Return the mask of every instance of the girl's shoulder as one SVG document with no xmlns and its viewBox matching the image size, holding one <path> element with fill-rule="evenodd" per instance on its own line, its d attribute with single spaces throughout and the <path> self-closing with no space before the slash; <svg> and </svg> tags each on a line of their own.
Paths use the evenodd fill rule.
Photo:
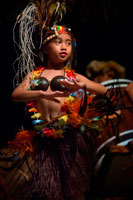
<svg viewBox="0 0 133 200">
<path fill-rule="evenodd" d="M 36 78 L 42 73 L 45 68 L 46 67 L 40 66 L 39 66 L 34 69 L 36 70 L 34 70 L 30 73 L 29 74 L 30 79 L 35 79 Z"/>
</svg>

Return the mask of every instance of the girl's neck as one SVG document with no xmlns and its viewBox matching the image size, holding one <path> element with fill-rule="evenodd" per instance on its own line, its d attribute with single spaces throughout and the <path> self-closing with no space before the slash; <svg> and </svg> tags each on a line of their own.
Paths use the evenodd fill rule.
<svg viewBox="0 0 133 200">
<path fill-rule="evenodd" d="M 50 69 L 53 70 L 51 69 L 56 70 L 64 70 L 65 65 L 63 64 L 65 63 L 58 63 L 48 62 L 47 66 L 45 67 L 48 69 Z"/>
</svg>

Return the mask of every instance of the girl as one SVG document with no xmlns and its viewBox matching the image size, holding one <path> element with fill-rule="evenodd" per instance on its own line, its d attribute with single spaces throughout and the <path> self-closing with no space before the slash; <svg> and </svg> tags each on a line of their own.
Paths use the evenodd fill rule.
<svg viewBox="0 0 133 200">
<path fill-rule="evenodd" d="M 94 136 L 87 133 L 87 137 L 90 137 L 89 141 L 90 145 L 86 143 L 85 139 L 81 135 L 79 130 L 68 126 L 65 131 L 66 126 L 63 126 L 63 133 L 60 139 L 54 132 L 54 136 L 58 139 L 45 138 L 49 127 L 49 130 L 58 129 L 57 119 L 61 118 L 61 112 L 60 114 L 61 107 L 70 93 L 86 88 L 88 92 L 92 91 L 103 94 L 106 92 L 106 88 L 101 85 L 89 80 L 83 76 L 65 68 L 65 64 L 70 60 L 73 50 L 73 39 L 72 34 L 67 28 L 60 26 L 56 26 L 59 35 L 45 43 L 43 47 L 48 59 L 47 66 L 41 67 L 37 70 L 28 74 L 16 89 L 12 92 L 12 100 L 19 102 L 29 102 L 33 101 L 38 111 L 33 117 L 38 114 L 40 114 L 33 123 L 37 126 L 38 122 L 41 122 L 41 128 L 39 128 L 40 135 L 37 135 L 43 139 L 38 138 L 38 146 L 36 150 L 36 164 L 33 178 L 34 182 L 32 188 L 32 193 L 30 188 L 27 193 L 31 192 L 30 199 L 40 199 L 44 197 L 47 199 L 79 199 L 79 200 L 83 199 L 83 193 L 89 189 L 89 183 L 91 168 L 94 158 L 91 156 L 94 146 L 91 151 L 90 148 L 94 141 Z M 37 163 L 42 161 L 39 167 Z M 90 159 L 92 157 L 92 162 Z"/>
<path fill-rule="evenodd" d="M 99 84 L 89 80 L 83 76 L 71 70 L 74 56 L 74 39 L 70 28 L 63 26 L 57 26 L 55 22 L 51 23 L 53 19 L 57 19 L 56 16 L 60 11 L 64 9 L 64 0 L 62 4 L 58 1 L 51 4 L 46 3 L 48 8 L 45 14 L 46 20 L 40 20 L 42 5 L 37 0 L 36 3 L 30 3 L 18 19 L 21 28 L 20 32 L 21 48 L 22 53 L 20 57 L 20 64 L 22 64 L 20 68 L 22 75 L 26 70 L 28 73 L 19 85 L 15 89 L 12 94 L 13 101 L 27 103 L 28 110 L 31 116 L 35 131 L 22 129 L 16 136 L 14 140 L 10 144 L 16 149 L 20 149 L 20 160 L 24 160 L 32 156 L 33 160 L 33 164 L 31 164 L 31 159 L 27 165 L 29 170 L 21 170 L 22 174 L 26 177 L 26 182 L 20 188 L 18 196 L 18 199 L 35 199 L 39 200 L 43 199 L 52 200 L 79 200 L 84 199 L 84 192 L 89 190 L 95 155 L 95 132 L 97 132 L 96 128 L 89 116 L 88 104 L 93 102 L 92 101 L 91 97 L 87 104 L 87 93 L 94 92 L 96 96 L 97 93 L 104 95 L 106 92 L 106 88 Z M 39 32 L 43 39 L 41 45 L 42 52 L 46 55 L 47 59 L 46 65 L 35 68 L 33 58 L 35 54 L 29 47 L 33 47 L 31 36 L 35 34 L 33 30 L 33 25 L 39 25 L 39 28 L 34 29 Z M 91 118 L 95 118 L 94 121 L 98 121 L 97 114 L 93 110 Z M 43 35 L 40 31 L 40 24 L 43 30 Z M 28 167 L 32 165 L 32 170 Z"/>
</svg>

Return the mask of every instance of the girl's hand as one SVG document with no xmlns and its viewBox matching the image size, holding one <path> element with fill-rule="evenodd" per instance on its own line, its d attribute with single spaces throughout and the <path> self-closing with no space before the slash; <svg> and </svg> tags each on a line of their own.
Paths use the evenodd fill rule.
<svg viewBox="0 0 133 200">
<path fill-rule="evenodd" d="M 70 92 L 71 91 L 54 91 L 46 92 L 42 91 L 42 95 L 41 98 L 43 98 L 53 101 L 57 101 L 55 102 L 59 101 L 55 98 L 58 97 L 65 97 L 69 96 Z"/>
<path fill-rule="evenodd" d="M 74 92 L 80 89 L 82 89 L 87 85 L 83 82 L 80 82 L 74 79 L 73 78 L 73 82 L 72 82 L 65 80 L 60 80 L 60 83 L 68 89 L 68 91 L 73 92 Z"/>
</svg>

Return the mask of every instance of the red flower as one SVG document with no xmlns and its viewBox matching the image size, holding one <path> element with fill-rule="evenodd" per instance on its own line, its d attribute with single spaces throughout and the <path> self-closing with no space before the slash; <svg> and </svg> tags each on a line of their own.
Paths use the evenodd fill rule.
<svg viewBox="0 0 133 200">
<path fill-rule="evenodd" d="M 61 112 L 68 112 L 69 110 L 68 105 L 65 104 L 61 106 Z"/>
<path fill-rule="evenodd" d="M 42 128 L 42 132 L 45 133 L 43 134 L 49 137 L 53 135 L 53 133 L 54 129 L 45 128 L 43 130 Z"/>
<path fill-rule="evenodd" d="M 35 107 L 36 105 L 34 101 L 27 103 L 27 106 L 30 107 Z"/>
<path fill-rule="evenodd" d="M 37 66 L 35 70 L 38 71 L 43 71 L 45 68 L 44 67 L 40 65 L 41 66 Z"/>
</svg>

